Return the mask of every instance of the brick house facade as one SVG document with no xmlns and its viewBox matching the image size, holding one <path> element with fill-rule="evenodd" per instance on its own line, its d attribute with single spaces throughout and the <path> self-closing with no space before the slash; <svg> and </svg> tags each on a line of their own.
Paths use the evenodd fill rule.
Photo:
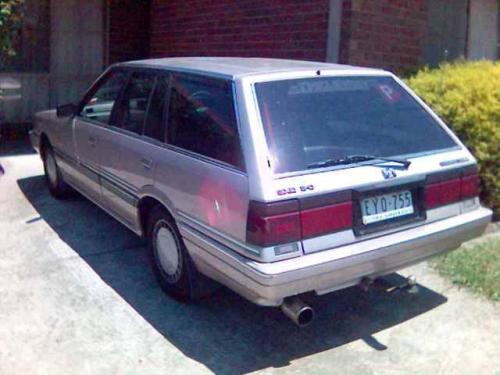
<svg viewBox="0 0 500 375">
<path fill-rule="evenodd" d="M 428 12 L 427 1 L 423 0 L 398 0 L 365 1 L 349 0 L 343 2 L 340 53 L 340 62 L 356 65 L 380 67 L 398 71 L 414 68 L 423 63 L 423 44 Z"/>
<path fill-rule="evenodd" d="M 472 27 L 487 35 L 498 35 L 498 0 L 285 0 L 186 0 L 152 0 L 148 2 L 149 19 L 142 30 L 147 30 L 147 35 L 143 34 L 143 44 L 149 46 L 149 57 L 206 55 L 221 56 L 255 56 L 330 61 L 358 65 L 381 67 L 399 72 L 405 72 L 426 64 L 434 66 L 442 60 L 464 57 L 475 47 L 467 46 Z M 481 3 L 482 12 L 490 13 L 490 26 L 470 24 L 475 3 Z M 482 53 L 484 58 L 498 58 L 495 43 L 490 43 L 489 50 Z M 110 29 L 110 46 L 114 45 L 114 31 Z M 116 56 L 110 55 L 110 62 L 121 60 Z M 484 19 L 485 14 L 478 14 L 478 19 Z M 134 31 L 129 26 L 130 38 Z M 148 18 L 143 14 L 140 19 Z M 130 57 L 122 54 L 123 59 Z M 133 19 L 128 25 L 134 25 Z"/>
<path fill-rule="evenodd" d="M 253 56 L 327 61 L 381 67 L 399 71 L 414 68 L 422 64 L 422 50 L 428 12 L 426 0 L 265 0 L 224 0 L 214 1 L 208 0 L 172 1 L 153 0 L 148 7 L 141 8 L 142 12 L 150 11 L 149 23 L 145 24 L 148 35 L 142 34 L 143 45 L 149 45 L 151 57 L 204 55 L 223 56 Z M 137 12 L 129 12 L 130 22 L 125 21 L 126 12 L 112 1 L 110 20 L 120 18 L 119 23 L 129 25 L 126 32 L 121 29 L 110 28 L 110 46 L 127 46 L 124 34 L 134 42 L 138 38 L 136 26 Z M 137 52 L 126 48 L 116 48 L 117 53 L 110 55 L 110 62 L 136 58 Z M 336 34 L 337 43 L 333 46 L 328 46 L 335 37 L 331 34 Z M 329 53 L 328 47 L 336 49 L 335 53 Z M 139 18 L 146 18 L 143 12 Z"/>
<path fill-rule="evenodd" d="M 0 86 L 14 82 L 20 86 L 20 100 L 11 103 L 3 109 L 0 101 L 0 121 L 15 122 L 30 121 L 34 112 L 62 103 L 77 100 L 85 89 L 107 65 L 114 62 L 152 57 L 212 55 L 217 56 L 255 56 L 325 61 L 384 68 L 404 74 L 426 64 L 435 66 L 444 60 L 451 60 L 462 57 L 474 59 L 498 59 L 499 0 L 26 0 L 25 24 L 20 35 L 18 56 L 6 65 L 0 66 Z"/>
<path fill-rule="evenodd" d="M 328 0 L 293 1 L 285 0 L 236 1 L 232 0 L 221 0 L 217 1 L 205 0 L 188 2 L 181 0 L 166 1 L 153 1 L 151 16 L 151 56 L 187 56 L 195 54 L 202 55 L 231 56 L 255 56 L 300 59 L 325 60 L 328 34 L 328 16 L 329 4 Z"/>
</svg>

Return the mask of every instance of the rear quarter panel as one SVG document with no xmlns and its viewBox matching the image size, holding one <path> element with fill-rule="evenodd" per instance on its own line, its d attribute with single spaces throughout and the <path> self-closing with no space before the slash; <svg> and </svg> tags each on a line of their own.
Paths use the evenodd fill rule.
<svg viewBox="0 0 500 375">
<path fill-rule="evenodd" d="M 237 240 L 244 242 L 246 235 L 246 218 L 248 207 L 248 179 L 245 173 L 227 167 L 223 167 L 209 161 L 205 161 L 165 147 L 156 156 L 158 157 L 155 176 L 155 190 L 161 191 L 169 200 L 174 208 L 174 214 L 182 221 L 189 223 L 201 222 L 213 230 Z"/>
</svg>

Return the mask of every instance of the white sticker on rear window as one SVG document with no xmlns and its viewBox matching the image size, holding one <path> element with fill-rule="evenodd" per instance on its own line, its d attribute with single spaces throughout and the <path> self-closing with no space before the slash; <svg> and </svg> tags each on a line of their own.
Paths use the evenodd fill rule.
<svg viewBox="0 0 500 375">
<path fill-rule="evenodd" d="M 365 90 L 369 90 L 370 86 L 367 82 L 354 80 L 352 81 L 319 80 L 309 80 L 307 81 L 302 81 L 292 85 L 288 91 L 289 96 L 290 95 L 306 94 L 315 93 L 339 92 L 346 91 Z"/>
<path fill-rule="evenodd" d="M 401 98 L 401 94 L 397 91 L 391 86 L 386 84 L 380 84 L 376 86 L 378 87 L 377 88 L 387 102 L 393 103 L 398 102 Z"/>
</svg>

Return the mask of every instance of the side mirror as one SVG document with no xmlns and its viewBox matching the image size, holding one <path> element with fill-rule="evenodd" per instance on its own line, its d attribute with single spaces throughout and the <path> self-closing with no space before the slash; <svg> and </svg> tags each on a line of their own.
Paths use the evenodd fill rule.
<svg viewBox="0 0 500 375">
<path fill-rule="evenodd" d="M 72 103 L 68 103 L 70 104 L 58 105 L 56 111 L 57 117 L 66 117 L 75 115 L 77 110 L 77 106 Z"/>
</svg>

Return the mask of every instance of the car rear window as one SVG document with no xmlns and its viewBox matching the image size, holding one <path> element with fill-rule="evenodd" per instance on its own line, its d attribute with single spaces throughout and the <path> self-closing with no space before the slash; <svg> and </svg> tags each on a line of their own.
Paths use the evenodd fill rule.
<svg viewBox="0 0 500 375">
<path fill-rule="evenodd" d="M 285 173 L 306 170 L 309 166 L 331 159 L 338 159 L 356 155 L 371 155 L 383 157 L 402 156 L 457 147 L 456 143 L 426 110 L 391 77 L 323 77 L 265 82 L 255 84 L 259 108 L 271 156 L 272 167 L 275 173 Z"/>
</svg>

